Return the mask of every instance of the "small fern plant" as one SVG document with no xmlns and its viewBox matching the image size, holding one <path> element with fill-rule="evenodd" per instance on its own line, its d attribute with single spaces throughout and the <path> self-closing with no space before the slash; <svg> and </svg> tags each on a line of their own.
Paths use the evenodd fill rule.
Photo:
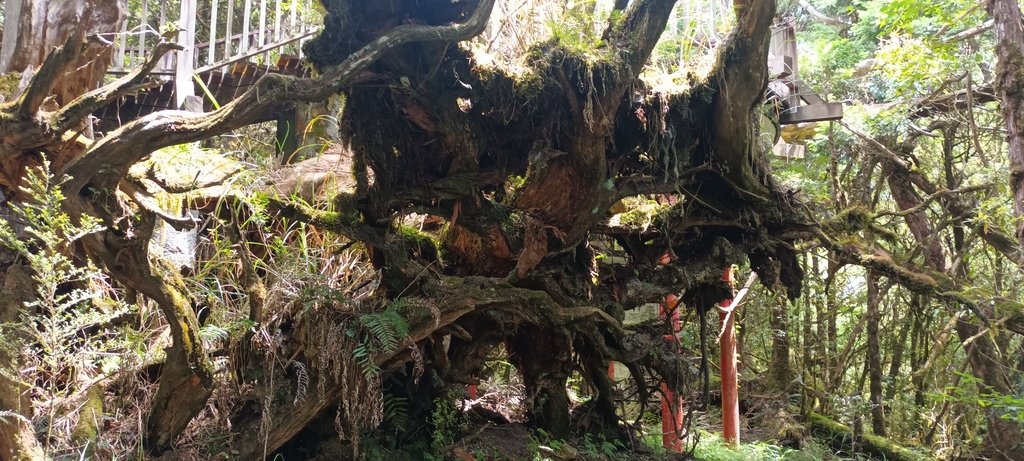
<svg viewBox="0 0 1024 461">
<path fill-rule="evenodd" d="M 373 358 L 379 354 L 389 354 L 395 352 L 401 344 L 409 335 L 409 324 L 400 312 L 404 305 L 401 299 L 392 302 L 384 311 L 363 314 L 359 316 L 359 322 L 364 332 L 360 341 L 353 350 L 354 357 L 368 379 L 378 374 L 380 370 Z"/>
<path fill-rule="evenodd" d="M 22 374 L 26 382 L 38 383 L 41 399 L 35 403 L 47 417 L 46 438 L 50 447 L 58 444 L 62 436 L 53 432 L 57 419 L 67 414 L 59 407 L 64 398 L 78 392 L 99 373 L 111 372 L 114 366 L 103 359 L 119 342 L 116 333 L 106 330 L 110 320 L 124 312 L 123 305 L 99 302 L 102 276 L 94 266 L 76 264 L 69 255 L 74 242 L 103 228 L 97 218 L 82 216 L 77 222 L 62 209 L 61 204 L 65 199 L 60 189 L 62 182 L 53 178 L 49 172 L 49 164 L 45 162 L 41 167 L 27 170 L 22 190 L 29 199 L 9 207 L 21 232 L 8 220 L 0 220 L 0 244 L 18 253 L 30 267 L 35 288 L 34 299 L 26 300 L 18 321 L 0 325 L 0 336 L 13 339 L 3 345 L 21 363 L 0 365 L 10 367 L 2 372 Z"/>
</svg>

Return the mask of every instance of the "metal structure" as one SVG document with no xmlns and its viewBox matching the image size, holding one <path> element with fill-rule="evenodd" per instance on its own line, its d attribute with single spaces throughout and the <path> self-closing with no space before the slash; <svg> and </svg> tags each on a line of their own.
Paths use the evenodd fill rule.
<svg viewBox="0 0 1024 461">
<path fill-rule="evenodd" d="M 799 67 L 795 27 L 793 18 L 784 18 L 773 27 L 769 51 L 769 74 L 772 80 L 769 84 L 770 100 L 773 96 L 781 101 L 779 120 L 780 125 L 784 125 L 841 119 L 843 115 L 842 103 L 827 102 L 799 80 Z"/>
<path fill-rule="evenodd" d="M 317 18 L 311 12 L 312 0 L 139 0 L 114 41 L 114 61 L 108 73 L 116 75 L 126 73 L 143 62 L 161 38 L 173 38 L 184 49 L 165 56 L 152 74 L 166 79 L 163 86 L 125 99 L 115 107 L 108 107 L 96 115 L 108 125 L 116 125 L 157 110 L 184 108 L 194 110 L 207 109 L 229 102 L 266 73 L 300 74 L 304 71 L 299 64 L 302 54 L 301 45 L 317 33 Z"/>
</svg>

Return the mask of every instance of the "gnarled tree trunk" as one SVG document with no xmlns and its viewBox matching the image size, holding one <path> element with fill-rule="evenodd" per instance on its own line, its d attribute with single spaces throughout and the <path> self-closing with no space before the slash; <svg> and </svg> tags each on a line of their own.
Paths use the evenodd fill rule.
<svg viewBox="0 0 1024 461">
<path fill-rule="evenodd" d="M 1020 5 L 1016 0 L 990 0 L 987 5 L 988 10 L 994 21 L 997 41 L 996 45 L 997 67 L 995 82 L 1007 131 L 1008 151 L 1010 170 L 1010 183 L 1013 196 L 1014 211 L 1017 218 L 1017 239 L 1024 244 L 1024 25 L 1022 25 Z"/>
</svg>

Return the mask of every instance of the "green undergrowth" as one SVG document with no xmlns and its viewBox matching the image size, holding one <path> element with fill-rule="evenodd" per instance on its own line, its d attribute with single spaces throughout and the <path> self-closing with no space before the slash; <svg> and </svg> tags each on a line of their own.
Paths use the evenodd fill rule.
<svg viewBox="0 0 1024 461">
<path fill-rule="evenodd" d="M 693 453 L 693 458 L 702 461 L 753 461 L 768 460 L 791 461 L 810 461 L 826 459 L 841 459 L 830 456 L 825 448 L 815 443 L 810 443 L 801 449 L 794 449 L 781 446 L 770 441 L 757 441 L 749 443 L 742 443 L 736 448 L 729 446 L 719 434 L 702 433 L 698 444 Z"/>
</svg>

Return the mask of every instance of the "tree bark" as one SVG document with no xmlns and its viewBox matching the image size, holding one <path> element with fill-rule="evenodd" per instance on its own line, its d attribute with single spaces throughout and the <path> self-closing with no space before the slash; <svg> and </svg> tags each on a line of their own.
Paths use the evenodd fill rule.
<svg viewBox="0 0 1024 461">
<path fill-rule="evenodd" d="M 790 367 L 790 345 L 787 301 L 779 298 L 772 306 L 769 319 L 770 330 L 772 337 L 772 346 L 771 375 L 777 389 L 781 390 L 786 388 L 792 378 Z"/>
<path fill-rule="evenodd" d="M 0 461 L 42 461 L 46 459 L 43 451 L 36 440 L 33 428 L 29 421 L 19 414 L 8 411 L 0 411 Z"/>
<path fill-rule="evenodd" d="M 511 360 L 523 377 L 525 388 L 526 405 L 529 422 L 536 427 L 543 429 L 557 439 L 567 439 L 571 434 L 569 415 L 569 401 L 566 389 L 566 382 L 572 369 L 572 349 L 569 336 L 559 331 L 547 331 L 534 327 L 526 327 L 509 339 L 508 344 Z"/>
<path fill-rule="evenodd" d="M 906 349 L 906 344 L 909 332 L 913 329 L 913 322 L 917 312 L 920 308 L 919 303 L 919 295 L 911 294 L 911 302 L 909 308 L 911 312 L 904 316 L 899 333 L 890 344 L 892 355 L 888 372 L 888 381 L 885 389 L 884 398 L 891 401 L 895 396 L 900 370 L 902 366 L 903 357 Z"/>
<path fill-rule="evenodd" d="M 1018 242 L 1024 243 L 1024 26 L 1022 26 L 1020 5 L 1016 0 L 988 0 L 987 8 L 995 23 L 997 66 L 995 84 L 1007 130 L 1008 152 L 1011 190 L 1015 215 L 1017 219 L 1016 230 Z"/>
<path fill-rule="evenodd" d="M 872 271 L 868 269 L 866 278 L 867 292 L 867 341 L 866 356 L 869 378 L 869 396 L 872 430 L 875 435 L 882 436 L 886 435 L 883 401 L 881 351 L 879 333 L 881 293 L 879 289 L 878 276 Z"/>
<path fill-rule="evenodd" d="M 956 331 L 961 341 L 966 341 L 965 347 L 973 373 L 981 379 L 979 391 L 987 391 L 1005 394 L 1012 394 L 1012 387 L 1006 375 L 1000 371 L 1007 367 L 1006 358 L 996 346 L 990 334 L 978 335 L 979 328 L 960 316 L 956 322 Z M 939 238 L 933 234 L 923 212 L 919 208 L 920 202 L 911 191 L 912 183 L 893 173 L 890 177 L 889 185 L 894 199 L 901 210 L 917 210 L 905 215 L 905 221 L 917 241 L 925 248 L 928 264 L 939 273 L 950 275 L 950 268 Z M 1003 419 L 996 409 L 990 407 L 987 411 L 988 430 L 985 437 L 985 451 L 995 459 L 1024 459 L 1024 436 L 1017 423 Z"/>
<path fill-rule="evenodd" d="M 1015 391 L 1006 371 L 1008 365 L 988 334 L 980 334 L 980 327 L 962 318 L 957 320 L 956 330 L 961 340 L 976 338 L 971 344 L 965 347 L 972 373 L 980 379 L 978 393 L 996 393 L 1004 395 L 1013 395 Z M 1019 422 L 1002 418 L 1001 412 L 994 408 L 989 408 L 986 412 L 987 424 L 984 442 L 984 452 L 991 460 L 1012 461 L 1024 459 L 1024 436 Z M 1005 340 L 1001 343 L 1006 344 Z"/>
<path fill-rule="evenodd" d="M 70 2 L 51 0 L 7 0 L 3 39 L 0 43 L 0 73 L 13 72 L 22 72 L 30 68 L 38 68 L 47 54 L 55 47 L 65 42 L 76 28 L 81 28 L 85 34 L 107 34 L 117 31 L 123 16 L 120 1 L 108 1 L 92 0 Z M 52 92 L 57 106 L 64 105 L 85 92 L 94 89 L 102 82 L 113 55 L 112 48 L 99 42 L 92 42 L 71 67 L 65 70 Z"/>
</svg>

